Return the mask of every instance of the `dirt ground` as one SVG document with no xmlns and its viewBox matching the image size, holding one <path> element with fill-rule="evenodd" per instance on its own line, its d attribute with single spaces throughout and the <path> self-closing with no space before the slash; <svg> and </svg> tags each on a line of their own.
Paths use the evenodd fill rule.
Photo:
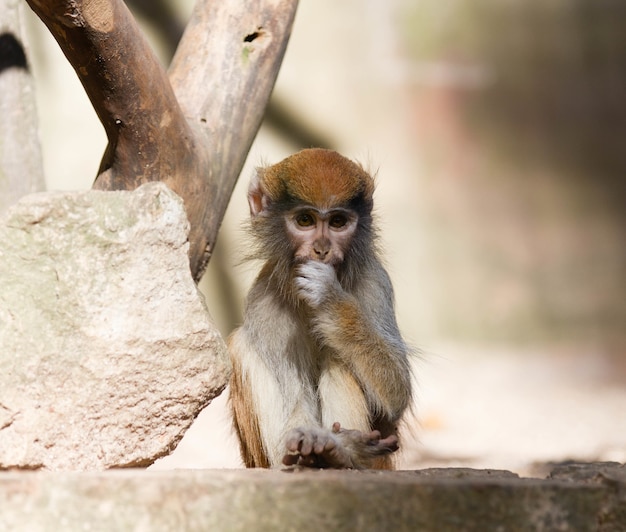
<svg viewBox="0 0 626 532">
<path fill-rule="evenodd" d="M 532 349 L 471 349 L 454 346 L 439 346 L 431 349 L 425 348 L 415 366 L 417 389 L 414 419 L 409 421 L 410 434 L 406 435 L 398 463 L 400 469 L 420 469 L 430 467 L 462 467 L 507 469 L 524 476 L 542 476 L 546 463 L 570 460 L 626 462 L 626 361 L 598 350 L 542 348 Z M 231 429 L 225 393 L 204 410 L 173 453 L 154 464 L 152 469 L 193 468 L 242 468 L 235 437 Z"/>
</svg>

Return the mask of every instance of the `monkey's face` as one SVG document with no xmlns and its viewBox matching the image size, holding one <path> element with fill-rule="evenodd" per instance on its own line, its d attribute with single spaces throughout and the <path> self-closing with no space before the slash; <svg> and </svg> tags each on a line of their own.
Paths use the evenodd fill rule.
<svg viewBox="0 0 626 532">
<path fill-rule="evenodd" d="M 354 211 L 343 208 L 334 208 L 323 210 L 310 206 L 302 206 L 285 213 L 287 233 L 291 241 L 295 259 L 297 263 L 313 260 L 337 266 L 342 263 L 357 228 L 358 216 Z"/>
</svg>

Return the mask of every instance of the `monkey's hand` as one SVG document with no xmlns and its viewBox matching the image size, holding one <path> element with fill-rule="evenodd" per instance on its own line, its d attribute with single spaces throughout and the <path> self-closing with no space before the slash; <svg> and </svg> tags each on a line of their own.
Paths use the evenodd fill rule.
<svg viewBox="0 0 626 532">
<path fill-rule="evenodd" d="M 297 296 L 309 304 L 312 308 L 316 309 L 320 307 L 327 298 L 338 290 L 342 290 L 337 278 L 335 270 L 332 265 L 312 260 L 302 264 L 296 269 L 296 276 L 294 280 Z"/>
<path fill-rule="evenodd" d="M 394 434 L 382 439 L 379 431 L 363 432 L 356 430 L 342 429 L 339 423 L 334 423 L 331 431 L 319 428 L 306 429 L 300 428 L 292 430 L 286 438 L 286 446 L 288 453 L 283 458 L 283 464 L 320 468 L 343 468 L 360 469 L 367 468 L 373 459 L 379 456 L 389 454 L 398 449 L 398 439 Z"/>
</svg>

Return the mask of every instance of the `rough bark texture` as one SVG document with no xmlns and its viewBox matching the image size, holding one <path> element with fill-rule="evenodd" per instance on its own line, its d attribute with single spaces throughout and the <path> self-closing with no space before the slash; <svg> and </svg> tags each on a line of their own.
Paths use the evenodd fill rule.
<svg viewBox="0 0 626 532">
<path fill-rule="evenodd" d="M 162 180 L 183 198 L 190 222 L 190 262 L 193 275 L 199 280 L 210 257 L 225 208 L 250 146 L 259 126 L 285 50 L 297 4 L 297 0 L 227 0 L 219 2 L 200 0 L 174 60 L 171 77 L 180 105 L 165 73 L 122 0 L 26 0 L 51 31 L 78 75 L 107 133 L 108 143 L 94 187 L 106 190 L 135 188 L 145 182 Z"/>
<path fill-rule="evenodd" d="M 146 465 L 171 451 L 202 408 L 223 390 L 230 372 L 222 339 L 214 327 L 188 267 L 188 224 L 181 200 L 162 183 L 150 183 L 133 192 L 111 192 L 47 193 L 29 196 L 11 208 L 0 222 L 0 346 L 0 468 L 45 468 L 55 470 L 83 470 Z"/>
<path fill-rule="evenodd" d="M 37 121 L 32 77 L 29 70 L 24 40 L 23 15 L 24 3 L 20 0 L 0 0 L 0 214 L 22 196 L 45 188 L 41 152 L 38 138 Z"/>
<path fill-rule="evenodd" d="M 260 125 L 285 52 L 297 5 L 297 0 L 198 0 L 192 17 L 184 33 L 169 70 L 169 77 L 183 112 L 193 127 L 200 132 L 209 159 L 206 178 L 210 187 L 210 208 L 205 208 L 201 226 L 209 237 L 203 262 L 210 257 L 219 228 L 235 184 Z"/>
</svg>

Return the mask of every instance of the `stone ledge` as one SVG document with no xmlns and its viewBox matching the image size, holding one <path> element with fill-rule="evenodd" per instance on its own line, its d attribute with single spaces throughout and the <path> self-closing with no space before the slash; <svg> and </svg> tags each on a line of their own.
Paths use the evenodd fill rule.
<svg viewBox="0 0 626 532">
<path fill-rule="evenodd" d="M 617 531 L 626 529 L 626 466 L 610 464 L 577 464 L 556 468 L 548 479 L 521 479 L 509 472 L 465 469 L 444 469 L 390 472 L 226 470 L 188 470 L 166 471 L 124 470 L 80 473 L 22 472 L 0 472 L 0 530 L 54 531 L 58 530 L 125 531 L 214 530 L 231 531 L 329 530 L 333 531 L 382 530 L 484 531 L 493 530 L 586 530 Z"/>
</svg>

